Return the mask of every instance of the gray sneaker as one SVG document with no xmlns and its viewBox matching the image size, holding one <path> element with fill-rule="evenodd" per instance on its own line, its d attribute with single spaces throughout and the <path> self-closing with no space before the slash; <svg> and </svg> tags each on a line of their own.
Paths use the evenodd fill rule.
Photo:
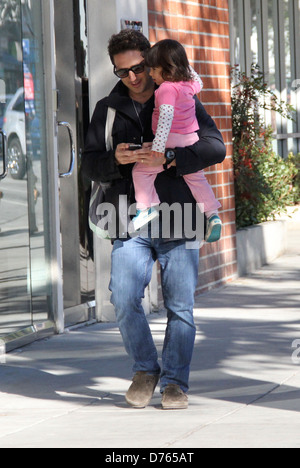
<svg viewBox="0 0 300 468">
<path fill-rule="evenodd" d="M 133 378 L 133 381 L 125 397 L 128 404 L 132 407 L 142 409 L 149 405 L 154 393 L 156 387 L 160 379 L 160 375 L 151 375 L 144 372 L 137 372 Z"/>
<path fill-rule="evenodd" d="M 162 402 L 162 407 L 164 410 L 168 410 L 187 409 L 188 407 L 188 397 L 181 389 L 178 385 L 172 384 L 168 384 L 163 393 Z"/>
</svg>

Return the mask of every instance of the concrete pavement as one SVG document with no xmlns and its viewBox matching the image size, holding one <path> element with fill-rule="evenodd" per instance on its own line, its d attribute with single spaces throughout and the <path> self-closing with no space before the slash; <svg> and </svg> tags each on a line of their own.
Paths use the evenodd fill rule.
<svg viewBox="0 0 300 468">
<path fill-rule="evenodd" d="M 160 395 L 157 391 L 151 404 L 146 410 L 135 410 L 128 407 L 123 399 L 131 377 L 131 363 L 124 351 L 121 338 L 115 324 L 99 324 L 82 328 L 32 344 L 3 357 L 0 367 L 0 448 L 151 448 L 162 449 L 262 447 L 300 447 L 300 249 L 300 224 L 293 223 L 290 230 L 289 249 L 286 255 L 247 278 L 242 278 L 220 290 L 211 292 L 198 298 L 195 311 L 195 319 L 198 331 L 194 357 L 191 371 L 190 406 L 187 411 L 164 412 L 160 408 Z M 163 312 L 149 319 L 158 348 L 162 349 L 166 318 Z"/>
</svg>

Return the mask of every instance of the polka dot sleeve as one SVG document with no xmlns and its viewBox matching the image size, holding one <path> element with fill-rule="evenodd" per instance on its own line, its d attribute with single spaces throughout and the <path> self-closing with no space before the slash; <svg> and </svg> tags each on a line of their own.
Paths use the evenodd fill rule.
<svg viewBox="0 0 300 468">
<path fill-rule="evenodd" d="M 172 105 L 162 104 L 159 109 L 159 119 L 156 133 L 155 138 L 153 142 L 152 151 L 158 152 L 160 153 L 164 153 L 166 148 L 166 144 L 170 133 L 174 117 L 175 109 Z"/>
</svg>

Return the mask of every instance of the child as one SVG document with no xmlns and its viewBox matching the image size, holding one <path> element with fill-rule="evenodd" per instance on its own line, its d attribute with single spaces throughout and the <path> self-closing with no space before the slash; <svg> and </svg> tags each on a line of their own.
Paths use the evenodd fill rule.
<svg viewBox="0 0 300 468">
<path fill-rule="evenodd" d="M 159 87 L 155 93 L 155 107 L 153 115 L 153 130 L 155 137 L 152 148 L 153 156 L 160 157 L 164 155 L 166 148 L 171 148 L 191 146 L 199 140 L 197 132 L 199 127 L 195 112 L 195 105 L 194 96 L 201 91 L 203 84 L 201 79 L 195 71 L 190 67 L 185 50 L 179 42 L 167 39 L 159 42 L 145 53 L 145 63 L 150 69 L 150 74 L 155 82 Z M 133 221 L 134 230 L 139 230 L 157 216 L 159 212 L 152 207 L 161 204 L 154 185 L 157 175 L 164 170 L 163 165 L 157 168 L 147 167 L 142 164 L 136 164 L 133 171 L 133 179 L 135 187 L 137 206 L 137 214 Z M 183 176 L 198 204 L 203 207 L 208 220 L 206 242 L 215 242 L 220 239 L 222 224 L 217 212 L 221 205 L 215 198 L 213 191 L 206 179 L 204 171 L 200 171 L 196 173 Z"/>
</svg>

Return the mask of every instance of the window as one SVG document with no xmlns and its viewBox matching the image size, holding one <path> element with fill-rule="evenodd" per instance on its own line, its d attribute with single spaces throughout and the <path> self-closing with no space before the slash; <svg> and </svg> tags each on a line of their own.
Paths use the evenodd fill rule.
<svg viewBox="0 0 300 468">
<path fill-rule="evenodd" d="M 295 153 L 300 152 L 300 50 L 299 46 L 300 36 L 300 0 L 230 0 L 231 32 L 231 57 L 232 65 L 239 64 L 241 71 L 249 74 L 253 63 L 257 64 L 263 72 L 266 81 L 275 92 L 279 99 L 288 102 L 294 106 L 296 110 L 294 117 L 295 122 L 280 117 L 269 112 L 266 115 L 266 122 L 272 125 L 274 132 L 274 149 L 285 158 L 290 151 Z"/>
<path fill-rule="evenodd" d="M 15 111 L 20 112 L 24 112 L 24 98 L 23 91 L 22 93 L 18 98 L 15 104 L 14 105 L 12 110 Z"/>
<path fill-rule="evenodd" d="M 259 28 L 258 30 L 259 18 L 259 6 L 257 0 L 251 0 L 250 7 L 251 5 L 251 28 L 250 47 L 251 59 L 252 63 L 256 63 L 259 64 L 260 62 L 259 53 L 258 40 Z"/>
</svg>

